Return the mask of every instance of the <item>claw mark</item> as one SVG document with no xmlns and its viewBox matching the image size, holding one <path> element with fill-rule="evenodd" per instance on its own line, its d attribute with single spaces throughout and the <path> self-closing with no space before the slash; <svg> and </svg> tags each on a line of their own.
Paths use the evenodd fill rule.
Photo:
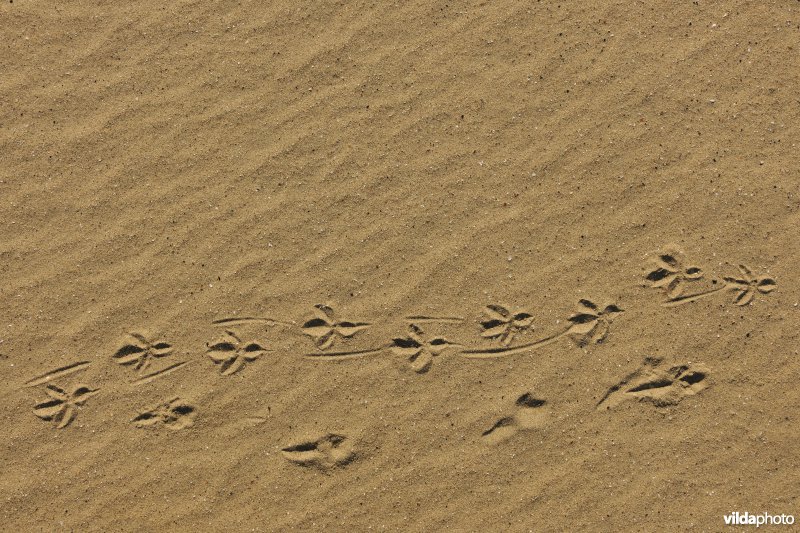
<svg viewBox="0 0 800 533">
<path fill-rule="evenodd" d="M 31 379 L 24 384 L 24 387 L 32 387 L 46 383 L 54 379 L 66 376 L 81 371 L 88 367 L 92 363 L 89 361 L 81 361 L 62 367 L 58 368 Z"/>
<path fill-rule="evenodd" d="M 150 382 L 160 377 L 164 376 L 173 372 L 189 364 L 189 361 L 178 362 L 167 367 L 143 376 L 132 382 L 134 385 L 138 385 Z"/>
</svg>

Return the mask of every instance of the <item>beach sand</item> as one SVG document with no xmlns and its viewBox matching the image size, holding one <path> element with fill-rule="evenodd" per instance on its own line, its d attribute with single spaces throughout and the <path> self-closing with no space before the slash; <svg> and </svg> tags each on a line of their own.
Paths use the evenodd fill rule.
<svg viewBox="0 0 800 533">
<path fill-rule="evenodd" d="M 0 426 L 0 529 L 15 531 L 718 531 L 731 511 L 798 515 L 800 498 L 800 282 L 800 5 L 796 2 L 438 2 L 42 2 L 6 0 L 0 6 Z"/>
</svg>

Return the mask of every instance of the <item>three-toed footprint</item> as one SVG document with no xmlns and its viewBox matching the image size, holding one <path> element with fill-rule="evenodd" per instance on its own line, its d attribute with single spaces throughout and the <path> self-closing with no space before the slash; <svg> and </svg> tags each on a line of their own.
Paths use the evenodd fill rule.
<svg viewBox="0 0 800 533">
<path fill-rule="evenodd" d="M 140 428 L 149 427 L 154 427 L 162 425 L 167 428 L 175 430 L 183 429 L 191 426 L 194 422 L 196 409 L 178 397 L 175 397 L 149 410 L 143 412 L 136 416 L 132 421 L 135 426 Z"/>
<path fill-rule="evenodd" d="M 651 402 L 659 407 L 674 406 L 687 397 L 697 394 L 708 386 L 708 371 L 704 366 L 697 364 L 690 364 L 667 367 L 660 358 L 647 357 L 639 369 L 627 376 L 617 384 L 611 387 L 597 404 L 597 409 L 611 409 L 625 400 L 634 399 Z"/>
</svg>

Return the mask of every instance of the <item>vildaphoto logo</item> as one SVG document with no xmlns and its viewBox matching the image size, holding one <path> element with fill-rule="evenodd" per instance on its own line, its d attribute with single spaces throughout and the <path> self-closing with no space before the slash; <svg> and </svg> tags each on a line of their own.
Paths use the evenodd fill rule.
<svg viewBox="0 0 800 533">
<path fill-rule="evenodd" d="M 764 525 L 793 525 L 796 519 L 793 515 L 782 514 L 778 515 L 770 515 L 769 513 L 753 514 L 746 512 L 742 513 L 738 512 L 734 512 L 723 516 L 726 525 L 753 525 L 757 527 Z"/>
</svg>

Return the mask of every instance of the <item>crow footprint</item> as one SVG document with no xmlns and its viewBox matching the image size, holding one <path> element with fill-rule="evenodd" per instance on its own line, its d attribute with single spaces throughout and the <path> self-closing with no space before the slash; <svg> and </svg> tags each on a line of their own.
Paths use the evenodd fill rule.
<svg viewBox="0 0 800 533">
<path fill-rule="evenodd" d="M 452 343 L 441 337 L 428 337 L 420 327 L 415 324 L 410 324 L 407 337 L 393 339 L 391 349 L 394 354 L 408 359 L 410 365 L 413 370 L 418 373 L 426 373 L 430 368 L 434 359 L 450 348 L 460 348 L 462 345 Z"/>
<path fill-rule="evenodd" d="M 132 421 L 136 427 L 142 428 L 149 427 L 153 427 L 162 425 L 173 430 L 179 430 L 192 426 L 194 422 L 195 412 L 195 408 L 177 397 L 175 397 L 152 409 L 144 412 L 135 417 Z"/>
<path fill-rule="evenodd" d="M 703 365 L 693 364 L 665 367 L 662 360 L 657 358 L 646 358 L 642 366 L 637 370 L 609 389 L 597 405 L 597 409 L 610 409 L 626 400 L 632 400 L 647 401 L 659 407 L 675 406 L 685 398 L 697 394 L 708 386 L 708 371 Z"/>
<path fill-rule="evenodd" d="M 548 415 L 548 411 L 545 407 L 547 401 L 536 398 L 529 393 L 525 393 L 518 398 L 515 403 L 515 411 L 513 415 L 499 419 L 494 425 L 482 433 L 482 437 L 485 442 L 489 444 L 497 444 L 508 439 L 521 430 L 527 430 L 541 427 L 545 422 Z"/>
<path fill-rule="evenodd" d="M 466 349 L 461 352 L 462 357 L 478 359 L 496 358 L 525 352 L 546 346 L 566 337 L 570 338 L 577 346 L 583 348 L 589 345 L 602 343 L 608 335 L 613 316 L 624 311 L 615 304 L 600 306 L 587 299 L 580 299 L 578 311 L 568 318 L 569 326 L 565 329 L 535 341 L 513 346 L 505 346 L 488 348 Z M 511 316 L 509 323 L 513 325 L 515 320 L 526 329 L 532 329 L 532 325 L 528 321 L 527 313 L 519 312 Z M 514 316 L 520 317 L 514 320 Z M 484 328 L 488 327 L 484 323 Z"/>
<path fill-rule="evenodd" d="M 523 310 L 516 310 L 512 311 L 505 307 L 495 304 L 486 306 L 484 312 L 488 318 L 479 323 L 483 329 L 481 336 L 485 338 L 497 339 L 504 346 L 510 346 L 515 336 L 521 333 L 529 332 L 533 330 L 533 315 Z"/>
<path fill-rule="evenodd" d="M 666 250 L 659 253 L 654 260 L 656 267 L 645 276 L 646 281 L 654 288 L 661 289 L 665 294 L 667 298 L 661 305 L 672 307 L 694 302 L 704 299 L 724 291 L 731 291 L 735 294 L 734 301 L 735 305 L 744 306 L 749 305 L 758 294 L 768 294 L 776 288 L 777 284 L 774 278 L 764 275 L 757 275 L 748 267 L 742 264 L 738 265 L 739 275 L 724 276 L 721 285 L 716 278 L 712 280 L 713 287 L 701 291 L 688 294 L 684 294 L 686 288 L 691 284 L 700 280 L 705 276 L 701 267 L 690 265 L 685 265 L 682 259 L 682 254 L 673 246 L 668 246 Z"/>
<path fill-rule="evenodd" d="M 301 328 L 304 334 L 312 337 L 317 348 L 324 351 L 332 346 L 335 342 L 337 338 L 341 339 L 345 339 L 353 337 L 359 332 L 367 328 L 372 324 L 365 322 L 356 322 L 338 319 L 335 312 L 332 307 L 324 304 L 315 304 L 314 309 L 315 317 L 305 322 Z"/>
<path fill-rule="evenodd" d="M 48 399 L 34 406 L 34 414 L 40 419 L 53 422 L 58 429 L 65 428 L 73 422 L 79 411 L 89 398 L 97 394 L 97 389 L 92 389 L 84 385 L 79 385 L 68 391 L 51 384 L 46 386 L 45 389 Z"/>
<path fill-rule="evenodd" d="M 258 343 L 253 341 L 245 343 L 234 331 L 226 330 L 226 335 L 219 340 L 208 346 L 207 353 L 209 357 L 215 364 L 219 365 L 220 373 L 226 376 L 236 373 L 245 367 L 247 363 L 255 362 L 266 353 L 266 349 Z"/>
<path fill-rule="evenodd" d="M 162 341 L 152 341 L 142 334 L 135 332 L 129 334 L 131 341 L 125 344 L 113 355 L 113 359 L 118 363 L 125 366 L 131 366 L 140 373 L 144 372 L 150 365 L 153 360 L 168 356 L 173 353 L 173 348 L 169 343 Z"/>
<path fill-rule="evenodd" d="M 330 433 L 316 439 L 303 442 L 283 448 L 282 453 L 288 460 L 300 466 L 316 468 L 322 470 L 328 470 L 343 467 L 351 463 L 356 457 L 351 441 L 345 435 Z"/>
<path fill-rule="evenodd" d="M 655 260 L 656 268 L 646 275 L 646 280 L 651 283 L 651 287 L 663 290 L 669 299 L 676 299 L 683 295 L 686 286 L 701 279 L 704 274 L 701 268 L 693 265 L 686 266 L 683 261 L 682 254 L 673 246 L 669 246 L 665 251 L 661 252 Z"/>
</svg>

